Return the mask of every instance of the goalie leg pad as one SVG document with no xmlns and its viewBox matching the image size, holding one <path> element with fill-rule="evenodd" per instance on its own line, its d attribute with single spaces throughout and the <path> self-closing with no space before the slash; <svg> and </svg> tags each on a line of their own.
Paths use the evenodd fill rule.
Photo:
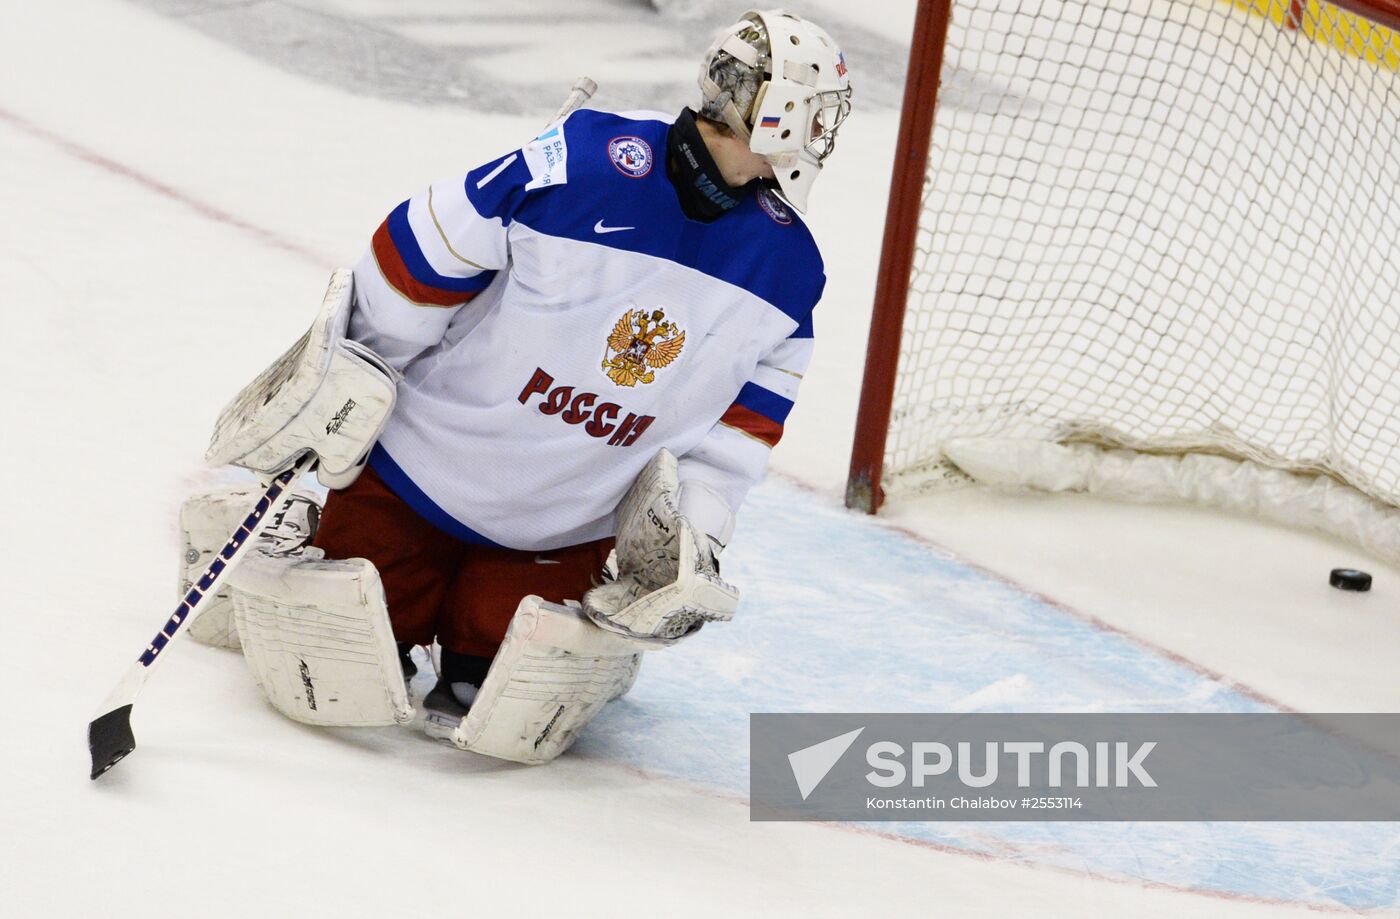
<svg viewBox="0 0 1400 919">
<path fill-rule="evenodd" d="M 310 549 L 302 556 L 273 556 L 261 551 L 252 553 L 233 576 L 231 598 L 243 652 L 256 681 L 271 705 L 294 721 L 323 726 L 374 726 L 408 722 L 415 714 L 409 704 L 379 576 L 372 564 L 364 560 L 321 561 L 319 550 Z"/>
<path fill-rule="evenodd" d="M 250 485 L 222 488 L 189 496 L 182 505 L 179 518 L 182 537 L 177 597 L 183 598 L 208 569 L 231 535 L 240 525 L 261 495 L 261 490 Z M 313 492 L 298 489 L 279 519 L 273 520 L 260 539 L 260 545 L 278 552 L 295 551 L 311 541 L 317 526 L 321 505 Z M 229 589 L 226 585 L 207 601 L 202 611 L 186 628 L 190 637 L 206 645 L 236 649 L 240 647 Z"/>
<path fill-rule="evenodd" d="M 484 682 L 469 711 L 452 734 L 451 741 L 461 749 L 527 764 L 541 764 L 553 760 L 573 744 L 583 728 L 612 700 L 628 692 L 640 668 L 642 645 L 593 626 L 576 608 L 547 602 L 534 595 L 522 600 Z"/>
</svg>

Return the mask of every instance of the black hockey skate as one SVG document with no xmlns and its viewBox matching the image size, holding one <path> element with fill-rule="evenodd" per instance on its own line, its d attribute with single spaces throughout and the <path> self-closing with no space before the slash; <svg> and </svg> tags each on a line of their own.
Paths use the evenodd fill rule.
<svg viewBox="0 0 1400 919">
<path fill-rule="evenodd" d="M 410 683 L 419 670 L 416 664 L 412 659 L 411 654 L 414 644 L 407 642 L 397 642 L 398 655 L 404 681 L 406 686 Z"/>
<path fill-rule="evenodd" d="M 474 699 L 485 680 L 492 658 L 458 654 L 442 649 L 438 682 L 424 698 L 422 704 L 425 711 L 424 732 L 436 739 L 450 742 L 453 733 L 467 714 Z"/>
</svg>

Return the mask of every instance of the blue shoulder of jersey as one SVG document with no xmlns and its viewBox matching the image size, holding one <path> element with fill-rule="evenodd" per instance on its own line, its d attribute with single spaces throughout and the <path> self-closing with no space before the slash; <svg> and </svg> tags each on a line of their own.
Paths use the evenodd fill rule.
<svg viewBox="0 0 1400 919">
<path fill-rule="evenodd" d="M 500 198 L 513 198 L 510 217 L 537 232 L 668 260 L 747 290 L 789 316 L 798 326 L 794 336 L 811 337 L 811 314 L 825 283 L 823 264 L 814 240 L 802 220 L 777 194 L 757 184 L 735 210 L 708 224 L 685 217 L 664 165 L 670 120 L 661 114 L 625 115 L 582 109 L 521 149 L 521 161 L 508 166 L 509 184 L 526 193 L 519 197 L 500 190 Z M 472 176 L 489 174 L 492 163 L 468 176 L 469 194 Z"/>
</svg>

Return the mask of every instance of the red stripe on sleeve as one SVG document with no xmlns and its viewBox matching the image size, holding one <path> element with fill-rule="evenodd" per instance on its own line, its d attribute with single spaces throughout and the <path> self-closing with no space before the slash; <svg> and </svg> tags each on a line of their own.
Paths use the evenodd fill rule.
<svg viewBox="0 0 1400 919">
<path fill-rule="evenodd" d="M 733 404 L 720 419 L 720 423 L 741 431 L 773 447 L 780 441 L 783 431 L 783 426 L 777 422 L 741 405 Z"/>
<path fill-rule="evenodd" d="M 376 231 L 372 239 L 372 249 L 377 263 L 387 282 L 405 298 L 416 304 L 446 307 L 455 307 L 470 301 L 476 294 L 450 291 L 420 283 L 412 277 L 391 237 L 386 219 Z"/>
</svg>

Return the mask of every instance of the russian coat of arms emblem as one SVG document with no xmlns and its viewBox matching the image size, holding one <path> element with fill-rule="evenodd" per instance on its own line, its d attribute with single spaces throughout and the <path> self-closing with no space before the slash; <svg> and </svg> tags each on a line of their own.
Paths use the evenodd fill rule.
<svg viewBox="0 0 1400 919">
<path fill-rule="evenodd" d="M 607 340 L 607 346 L 601 369 L 616 385 L 629 387 L 652 383 L 655 378 L 655 371 L 672 363 L 680 354 L 684 345 L 685 333 L 676 323 L 665 318 L 664 310 L 656 309 L 649 314 L 643 309 L 628 309 L 617 321 Z"/>
</svg>

